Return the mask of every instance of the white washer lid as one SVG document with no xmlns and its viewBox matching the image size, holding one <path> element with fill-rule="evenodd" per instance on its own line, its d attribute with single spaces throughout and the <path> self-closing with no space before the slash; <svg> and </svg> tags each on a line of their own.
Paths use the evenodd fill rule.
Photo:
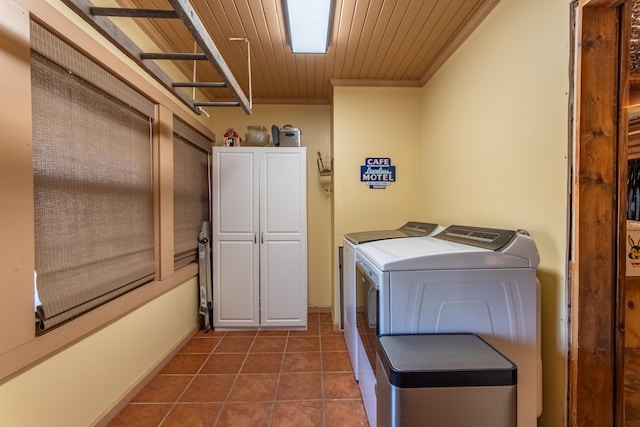
<svg viewBox="0 0 640 427">
<path fill-rule="evenodd" d="M 357 252 L 375 266 L 382 271 L 474 269 L 536 268 L 539 261 L 537 250 L 533 241 L 528 235 L 516 235 L 513 241 L 500 251 L 496 251 L 430 237 L 432 236 L 379 241 L 362 244 L 357 247 Z"/>
<path fill-rule="evenodd" d="M 397 238 L 418 237 L 430 235 L 443 231 L 443 227 L 436 224 L 413 221 L 409 221 L 401 227 L 397 229 L 385 230 L 375 230 L 355 232 L 345 234 L 344 237 L 347 241 L 354 245 L 362 244 L 367 242 Z"/>
</svg>

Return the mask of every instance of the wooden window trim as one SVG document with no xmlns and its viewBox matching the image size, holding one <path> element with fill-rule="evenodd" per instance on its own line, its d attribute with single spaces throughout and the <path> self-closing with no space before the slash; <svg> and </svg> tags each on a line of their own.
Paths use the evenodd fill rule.
<svg viewBox="0 0 640 427">
<path fill-rule="evenodd" d="M 77 318 L 72 320 L 41 336 L 33 338 L 22 345 L 0 356 L 0 383 L 27 369 L 47 357 L 89 335 L 99 329 L 120 318 L 171 290 L 181 285 L 197 275 L 198 269 L 197 264 L 191 264 L 178 271 L 168 280 L 151 282 L 120 297 L 96 308 Z"/>
<path fill-rule="evenodd" d="M 193 264 L 173 272 L 173 209 L 172 164 L 173 120 L 174 114 L 213 141 L 215 136 L 186 107 L 153 81 L 129 59 L 103 41 L 102 37 L 61 4 L 57 7 L 49 3 L 35 0 L 15 0 L 0 4 L 0 31 L 10 36 L 0 38 L 0 57 L 8 59 L 0 89 L 13 101 L 0 104 L 0 111 L 6 135 L 0 145 L 3 154 L 0 167 L 6 175 L 0 181 L 0 202 L 3 212 L 0 234 L 7 237 L 0 242 L 0 255 L 6 261 L 0 267 L 0 322 L 2 329 L 0 336 L 0 384 L 37 363 L 184 283 L 197 274 L 197 265 Z M 33 232 L 33 181 L 31 161 L 31 126 L 29 38 L 29 19 L 35 19 L 98 63 L 147 95 L 157 104 L 155 121 L 154 158 L 155 242 L 155 258 L 158 265 L 158 275 L 156 280 L 63 325 L 40 337 L 35 337 L 33 302 L 34 237 Z"/>
</svg>

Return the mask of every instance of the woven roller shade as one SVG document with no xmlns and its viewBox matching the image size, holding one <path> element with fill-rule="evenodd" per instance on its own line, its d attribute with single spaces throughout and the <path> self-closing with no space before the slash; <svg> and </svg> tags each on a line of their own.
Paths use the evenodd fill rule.
<svg viewBox="0 0 640 427">
<path fill-rule="evenodd" d="M 197 145 L 174 132 L 174 152 L 173 156 L 174 162 L 174 270 L 198 260 L 198 235 L 203 221 L 209 221 L 209 181 L 208 177 L 209 161 L 209 153 L 203 149 L 204 144 L 201 138 Z M 173 129 L 183 129 L 185 125 L 176 125 L 181 122 L 177 121 Z M 186 138 L 190 134 L 181 132 Z"/>
<path fill-rule="evenodd" d="M 154 117 L 154 103 L 88 58 L 42 26 L 34 21 L 30 21 L 31 49 L 56 64 L 60 65 L 69 73 L 77 76 L 86 82 L 105 92 L 148 117 Z"/>
<path fill-rule="evenodd" d="M 33 150 L 37 289 L 41 303 L 35 312 L 40 331 L 44 331 L 93 308 L 153 279 L 156 271 L 153 256 L 153 205 L 150 119 L 146 116 L 52 61 L 32 51 Z M 117 90 L 130 90 L 125 84 Z"/>
</svg>

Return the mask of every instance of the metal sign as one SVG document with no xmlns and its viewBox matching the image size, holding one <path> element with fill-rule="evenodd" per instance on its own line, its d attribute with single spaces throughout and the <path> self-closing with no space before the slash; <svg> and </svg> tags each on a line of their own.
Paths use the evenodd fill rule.
<svg viewBox="0 0 640 427">
<path fill-rule="evenodd" d="M 365 183 L 372 189 L 385 189 L 388 185 L 396 180 L 396 167 L 391 165 L 391 158 L 365 158 L 365 164 L 360 167 L 360 181 Z"/>
</svg>

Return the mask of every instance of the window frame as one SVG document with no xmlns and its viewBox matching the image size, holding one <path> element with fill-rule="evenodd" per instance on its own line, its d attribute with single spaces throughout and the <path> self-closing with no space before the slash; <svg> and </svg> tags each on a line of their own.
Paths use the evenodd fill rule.
<svg viewBox="0 0 640 427">
<path fill-rule="evenodd" d="M 174 186 L 185 182 L 181 179 L 176 179 L 175 173 L 178 168 L 176 168 L 177 161 L 175 159 L 176 150 L 195 150 L 200 155 L 204 155 L 207 163 L 205 173 L 206 183 L 200 182 L 210 189 L 211 147 L 211 145 L 183 123 L 176 119 L 174 122 Z M 187 212 L 192 215 L 196 210 L 203 214 L 202 210 L 199 211 L 198 206 L 206 211 L 206 218 L 200 218 L 204 221 L 211 222 L 211 202 L 210 197 L 207 197 L 206 206 L 200 205 L 192 199 L 188 199 L 187 210 L 183 209 L 182 203 L 174 203 L 174 216 L 178 213 L 183 215 Z M 178 257 L 178 245 L 185 242 L 177 242 L 179 234 L 177 232 L 176 225 L 179 218 L 174 218 L 174 269 L 179 269 L 185 261 L 186 256 L 182 254 Z M 194 232 L 193 239 L 193 257 L 197 259 L 198 255 L 198 246 L 196 239 L 199 235 L 202 223 L 199 223 L 197 228 Z M 180 189 L 180 185 L 178 188 L 174 187 L 174 200 Z M 188 184 L 191 189 L 198 189 L 198 185 Z M 198 205 L 194 207 L 194 202 Z M 192 225 L 187 221 L 187 225 Z M 188 167 L 192 168 L 191 163 Z M 185 191 L 189 192 L 189 188 Z M 184 184 L 182 188 L 184 191 Z"/>
<path fill-rule="evenodd" d="M 0 39 L 0 58 L 7 59 L 0 88 L 11 101 L 0 104 L 0 116 L 6 130 L 6 136 L 0 144 L 3 154 L 0 165 L 5 174 L 0 179 L 0 205 L 3 211 L 3 220 L 0 224 L 0 256 L 4 257 L 0 270 L 0 288 L 0 322 L 2 329 L 0 336 L 0 383 L 8 379 L 184 283 L 198 274 L 197 264 L 192 264 L 173 272 L 173 120 L 175 115 L 212 141 L 216 139 L 196 115 L 153 80 L 130 59 L 118 51 L 96 32 L 74 15 L 66 6 L 25 0 L 0 3 L 0 30 L 9 35 Z M 151 98 L 155 104 L 153 148 L 154 222 L 154 257 L 159 267 L 155 280 L 58 327 L 46 334 L 36 337 L 33 308 L 34 231 L 33 202 L 33 172 L 31 162 L 31 86 L 29 28 L 32 19 L 75 47 L 97 63 Z"/>
</svg>

